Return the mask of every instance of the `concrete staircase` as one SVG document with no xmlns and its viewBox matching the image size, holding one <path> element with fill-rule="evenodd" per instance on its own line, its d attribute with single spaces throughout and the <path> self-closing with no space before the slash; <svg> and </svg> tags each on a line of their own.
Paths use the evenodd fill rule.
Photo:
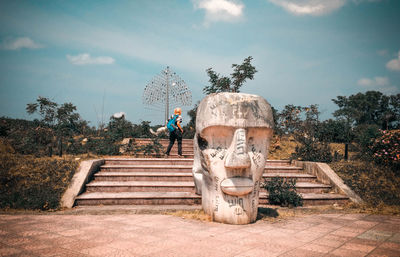
<svg viewBox="0 0 400 257">
<path fill-rule="evenodd" d="M 175 144 L 169 158 L 109 158 L 105 159 L 105 164 L 101 166 L 100 171 L 94 174 L 94 178 L 86 186 L 86 192 L 78 196 L 76 200 L 76 205 L 190 205 L 201 204 L 201 196 L 195 194 L 195 189 L 191 171 L 193 160 L 193 140 L 183 140 L 183 152 L 184 158 L 177 158 L 177 147 Z M 304 201 L 304 205 L 320 205 L 338 203 L 349 201 L 347 196 L 332 193 L 331 185 L 322 184 L 318 182 L 316 177 L 305 173 L 301 168 L 290 165 L 290 162 L 286 160 L 268 160 L 262 177 L 266 179 L 278 176 L 297 179 L 297 191 L 302 194 Z M 260 204 L 268 204 L 267 193 L 263 188 L 260 193 Z M 148 139 L 137 139 L 137 143 L 147 143 L 152 142 Z M 168 140 L 160 140 L 160 142 L 165 148 L 168 144 Z"/>
</svg>

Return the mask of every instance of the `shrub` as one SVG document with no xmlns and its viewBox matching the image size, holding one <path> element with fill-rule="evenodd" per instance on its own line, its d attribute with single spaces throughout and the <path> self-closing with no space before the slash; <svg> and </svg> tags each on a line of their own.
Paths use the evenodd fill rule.
<svg viewBox="0 0 400 257">
<path fill-rule="evenodd" d="M 140 145 L 140 146 L 136 144 L 132 145 L 133 153 L 134 151 L 135 155 L 142 154 L 146 156 L 154 154 L 158 155 L 160 154 L 163 147 L 159 141 L 159 139 L 157 138 L 153 138 L 151 143 L 143 145 Z"/>
<path fill-rule="evenodd" d="M 68 154 L 72 154 L 74 155 L 87 153 L 87 149 L 86 144 L 84 145 L 80 139 L 69 138 L 67 143 L 66 150 L 66 151 Z"/>
<path fill-rule="evenodd" d="M 375 139 L 381 135 L 380 131 L 378 126 L 374 125 L 361 125 L 355 128 L 355 141 L 358 145 L 359 147 L 360 157 L 362 157 L 362 159 L 371 160 L 371 156 L 372 156 L 370 149 Z"/>
<path fill-rule="evenodd" d="M 35 158 L 29 155 L 16 155 L 4 152 L 0 154 L 0 208 L 42 209 L 43 210 L 54 209 L 59 207 L 59 202 L 73 175 L 78 165 L 76 161 L 64 159 L 44 158 Z"/>
<path fill-rule="evenodd" d="M 273 177 L 270 181 L 266 180 L 262 185 L 269 193 L 269 203 L 271 204 L 285 206 L 294 206 L 294 207 L 303 205 L 303 200 L 301 196 L 296 191 L 295 183 L 296 185 L 296 179 L 292 179 L 286 180 L 281 177 Z"/>
<path fill-rule="evenodd" d="M 332 162 L 333 158 L 330 147 L 327 143 L 315 142 L 310 142 L 308 143 L 304 143 L 300 145 L 295 147 L 295 153 L 292 154 L 292 158 L 297 159 L 303 160 L 304 161 L 325 162 Z"/>
<path fill-rule="evenodd" d="M 12 145 L 16 152 L 22 154 L 33 154 L 38 157 L 49 155 L 52 147 L 53 134 L 53 130 L 51 128 L 39 126 L 35 128 L 30 127 L 26 128 L 18 128 L 11 129 L 8 133 L 7 138 Z"/>
<path fill-rule="evenodd" d="M 107 138 L 88 138 L 88 140 L 86 144 L 87 150 L 92 153 L 99 155 L 119 155 L 119 145 L 114 144 L 114 143 L 111 139 Z"/>
<path fill-rule="evenodd" d="M 369 148 L 372 155 L 372 159 L 377 163 L 387 166 L 398 172 L 399 172 L 400 168 L 400 130 L 394 131 L 382 131 L 381 129 L 380 133 L 381 135 L 373 141 Z"/>
</svg>

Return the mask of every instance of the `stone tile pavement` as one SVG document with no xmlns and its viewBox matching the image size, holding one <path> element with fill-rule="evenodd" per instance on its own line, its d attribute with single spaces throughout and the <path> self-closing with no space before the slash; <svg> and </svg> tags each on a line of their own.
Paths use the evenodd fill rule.
<svg viewBox="0 0 400 257">
<path fill-rule="evenodd" d="M 215 256 L 222 257 L 227 256 L 248 257 L 266 256 L 400 256 L 400 217 L 359 214 L 338 214 L 313 214 L 295 217 L 275 222 L 260 220 L 253 224 L 245 225 L 230 225 L 185 219 L 169 215 L 153 214 L 69 215 L 0 215 L 0 256 Z"/>
</svg>

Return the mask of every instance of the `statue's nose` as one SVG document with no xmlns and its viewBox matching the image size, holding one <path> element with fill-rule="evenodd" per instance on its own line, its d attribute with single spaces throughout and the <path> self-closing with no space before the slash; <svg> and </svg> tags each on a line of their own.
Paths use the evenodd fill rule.
<svg viewBox="0 0 400 257">
<path fill-rule="evenodd" d="M 228 151 L 229 151 L 224 164 L 226 168 L 247 168 L 251 166 L 251 161 L 247 151 L 246 132 L 246 130 L 242 128 L 238 128 L 240 129 L 236 129 L 232 140 L 233 148 L 231 144 L 231 146 Z"/>
</svg>

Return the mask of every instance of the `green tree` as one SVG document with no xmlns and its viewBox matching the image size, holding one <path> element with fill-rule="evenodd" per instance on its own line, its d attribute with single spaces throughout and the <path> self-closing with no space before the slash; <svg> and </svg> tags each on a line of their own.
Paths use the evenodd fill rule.
<svg viewBox="0 0 400 257">
<path fill-rule="evenodd" d="M 107 128 L 107 132 L 109 135 L 111 140 L 114 142 L 121 140 L 124 138 L 131 137 L 133 133 L 133 124 L 125 119 L 125 115 L 120 116 L 122 117 L 117 117 L 111 116 Z"/>
<path fill-rule="evenodd" d="M 194 108 L 193 108 L 187 112 L 187 113 L 190 118 L 189 122 L 187 124 L 183 129 L 184 133 L 183 134 L 183 138 L 192 139 L 193 139 L 195 134 L 196 128 L 196 122 L 197 110 L 199 103 L 198 101 L 197 104 L 195 104 Z"/>
<path fill-rule="evenodd" d="M 340 108 L 334 112 L 333 115 L 338 118 L 343 118 L 347 120 L 352 127 L 365 124 L 371 125 L 373 124 L 377 125 L 383 129 L 388 129 L 397 127 L 399 125 L 400 109 L 400 94 L 389 96 L 387 96 L 377 91 L 368 91 L 365 93 L 358 93 L 349 97 L 343 96 L 338 96 L 337 99 L 331 99 Z"/>
<path fill-rule="evenodd" d="M 322 122 L 321 122 L 319 131 L 318 135 L 320 140 L 325 142 L 342 143 L 347 143 L 352 141 L 354 137 L 354 134 L 344 133 L 345 132 L 352 132 L 346 120 L 342 119 L 329 119 Z"/>
<path fill-rule="evenodd" d="M 292 157 L 307 161 L 321 161 L 328 162 L 332 161 L 332 157 L 329 145 L 324 141 L 320 140 L 321 123 L 319 120 L 319 116 L 318 105 L 312 105 L 305 107 L 290 105 L 286 105 L 281 113 L 276 113 L 277 126 L 282 134 L 292 135 L 299 144 L 296 148 Z"/>
<path fill-rule="evenodd" d="M 150 132 L 150 127 L 151 129 L 150 123 L 152 122 L 148 121 L 143 121 L 139 124 L 134 124 L 133 127 L 133 135 L 134 137 L 143 138 L 151 138 L 152 136 L 152 134 Z"/>
<path fill-rule="evenodd" d="M 277 125 L 280 129 L 282 134 L 293 134 L 299 127 L 301 122 L 301 118 L 300 115 L 302 111 L 302 106 L 286 105 L 282 111 L 282 112 L 276 114 L 277 118 L 276 119 L 276 123 Z"/>
<path fill-rule="evenodd" d="M 253 80 L 254 75 L 257 71 L 255 67 L 251 63 L 252 57 L 250 56 L 245 58 L 242 64 L 233 64 L 232 67 L 234 70 L 232 74 L 231 73 L 231 78 L 218 74 L 211 68 L 207 69 L 206 71 L 209 78 L 210 85 L 204 87 L 203 92 L 208 95 L 209 94 L 221 92 L 240 92 L 239 90 L 247 79 Z"/>
<path fill-rule="evenodd" d="M 64 138 L 69 138 L 73 136 L 74 132 L 78 132 L 83 122 L 80 118 L 79 114 L 75 112 L 77 107 L 70 103 L 65 103 L 60 106 L 56 103 L 47 98 L 39 96 L 35 103 L 27 103 L 26 111 L 30 114 L 38 113 L 42 117 L 41 121 L 47 125 L 54 128 L 56 132 L 56 139 L 58 143 L 58 152 L 59 156 L 62 156 L 63 150 L 63 144 Z M 49 146 L 49 155 L 52 155 L 51 148 Z"/>
<path fill-rule="evenodd" d="M 338 96 L 337 99 L 331 99 L 340 108 L 332 114 L 338 119 L 343 120 L 345 124 L 343 132 L 347 142 L 345 142 L 345 158 L 347 161 L 349 143 L 355 138 L 359 141 L 361 148 L 370 144 L 365 141 L 372 140 L 371 136 L 376 134 L 376 126 L 385 129 L 399 128 L 400 112 L 400 94 L 387 96 L 377 91 L 368 91 L 365 93 L 358 93 L 349 97 L 343 96 Z M 366 134 L 361 135 L 360 132 Z M 361 149 L 361 153 L 365 150 Z M 374 134 L 370 131 L 375 131 Z"/>
</svg>

